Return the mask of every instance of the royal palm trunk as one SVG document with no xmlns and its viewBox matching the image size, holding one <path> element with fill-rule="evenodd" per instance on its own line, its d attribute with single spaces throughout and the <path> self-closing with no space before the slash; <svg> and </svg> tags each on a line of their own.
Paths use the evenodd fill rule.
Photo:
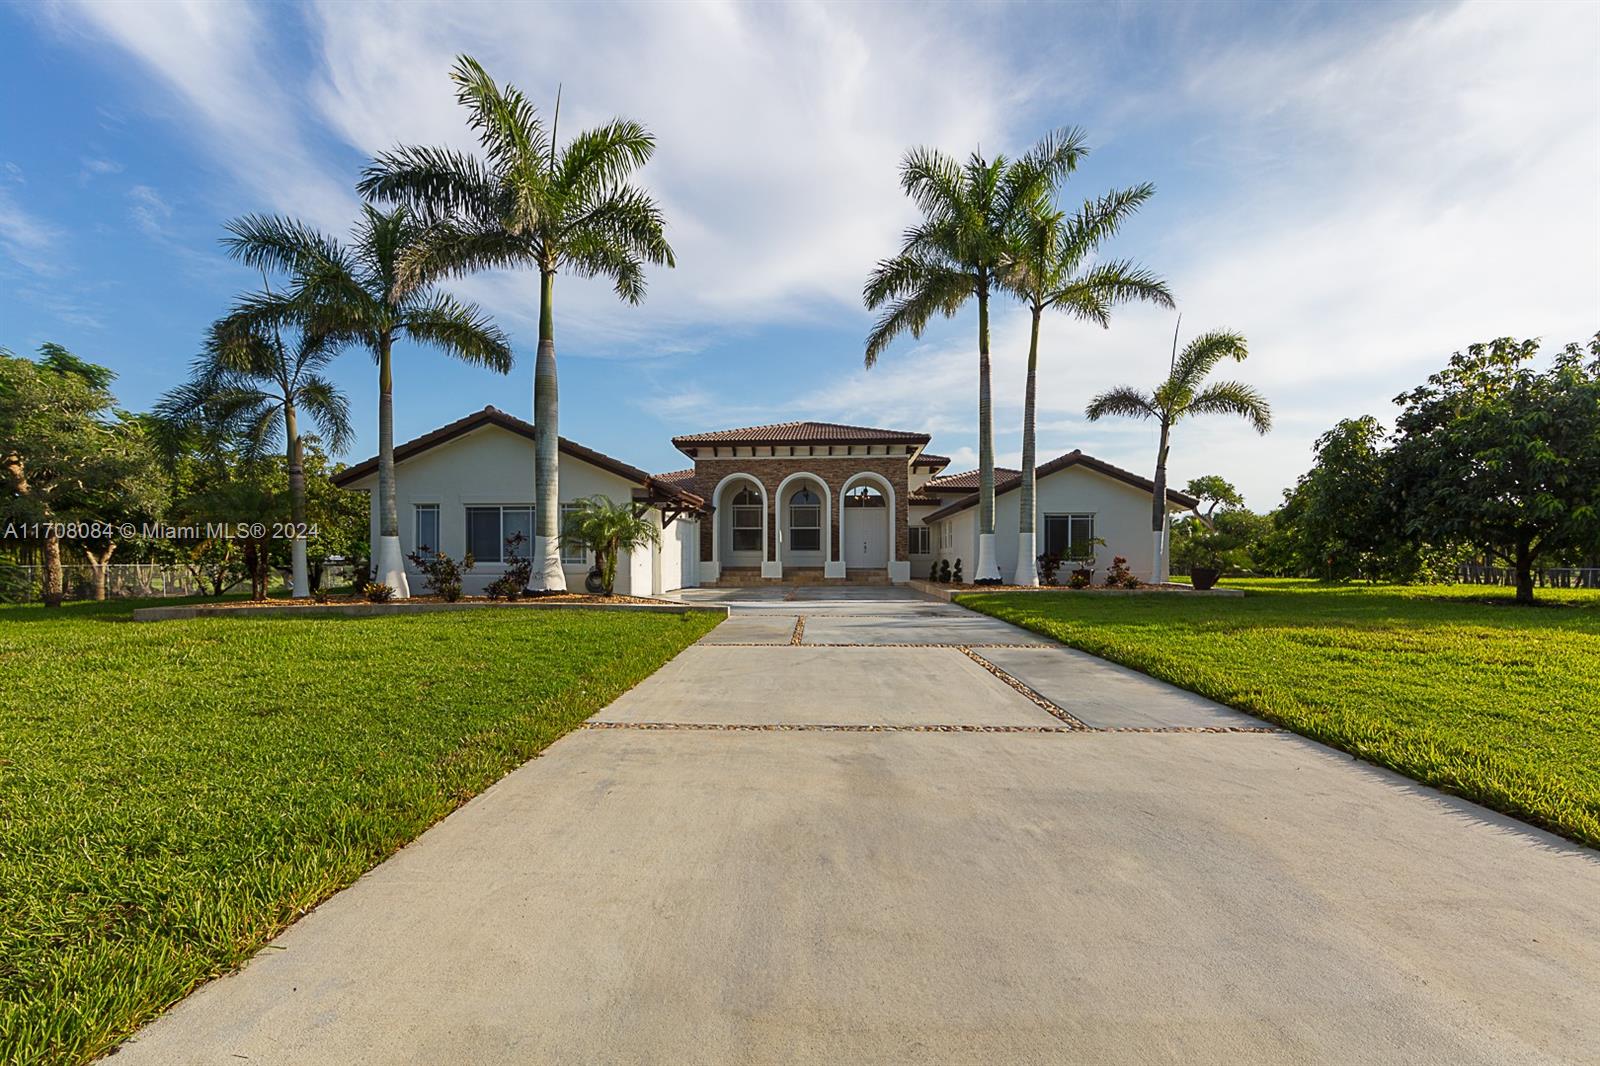
<svg viewBox="0 0 1600 1066">
<path fill-rule="evenodd" d="M 999 583 L 1000 575 L 994 552 L 994 519 L 995 499 L 990 357 L 987 278 L 981 278 L 977 290 L 979 329 L 979 373 L 980 528 L 977 560 L 972 579 L 978 583 Z"/>
<path fill-rule="evenodd" d="M 1042 308 L 1035 306 L 1032 311 L 1031 329 L 1026 381 L 1021 461 L 1018 554 L 1014 583 L 1028 587 L 1038 585 L 1036 538 L 1036 482 L 1035 467 L 1036 457 L 1035 434 L 1036 390 L 1038 347 Z"/>
<path fill-rule="evenodd" d="M 379 337 L 378 352 L 380 384 L 379 420 L 379 477 L 378 481 L 379 509 L 379 543 L 375 547 L 374 580 L 393 589 L 395 598 L 409 598 L 409 590 L 399 538 L 399 525 L 394 468 L 393 421 L 392 337 L 385 332 Z"/>
<path fill-rule="evenodd" d="M 1152 582 L 1161 582 L 1167 579 L 1167 562 L 1165 556 L 1166 488 L 1170 430 L 1170 424 L 1163 420 L 1161 426 L 1152 497 L 1153 562 L 1152 571 Z"/>
<path fill-rule="evenodd" d="M 297 411 L 292 403 L 286 403 L 284 412 L 287 443 L 286 456 L 290 496 L 292 535 L 291 549 L 292 555 L 291 577 L 293 598 L 304 598 L 310 595 L 306 543 L 302 533 L 306 520 L 306 490 L 303 462 L 303 444 L 297 428 Z"/>
<path fill-rule="evenodd" d="M 553 292 L 554 270 L 541 271 L 540 323 L 534 386 L 535 430 L 535 550 L 531 580 L 533 590 L 565 591 L 566 584 L 560 556 L 558 385 L 556 357 L 553 336 Z"/>
</svg>

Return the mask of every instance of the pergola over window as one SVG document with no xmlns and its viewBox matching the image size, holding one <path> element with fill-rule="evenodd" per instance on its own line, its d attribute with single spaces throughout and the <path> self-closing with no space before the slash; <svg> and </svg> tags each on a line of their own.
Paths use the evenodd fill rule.
<svg viewBox="0 0 1600 1066">
<path fill-rule="evenodd" d="M 761 542 L 763 503 L 761 497 L 748 486 L 735 496 L 732 505 L 732 523 L 733 551 L 754 552 L 761 550 Z"/>
<path fill-rule="evenodd" d="M 822 515 L 820 498 L 805 487 L 791 495 L 789 509 L 789 547 L 796 551 L 821 551 L 821 523 Z"/>
</svg>

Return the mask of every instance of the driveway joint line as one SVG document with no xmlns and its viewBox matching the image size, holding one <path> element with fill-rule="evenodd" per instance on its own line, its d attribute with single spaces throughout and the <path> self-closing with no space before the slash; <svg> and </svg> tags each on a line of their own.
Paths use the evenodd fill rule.
<svg viewBox="0 0 1600 1066">
<path fill-rule="evenodd" d="M 975 651 L 970 644 L 959 648 L 964 654 L 986 670 L 1048 713 L 1078 730 L 1088 730 L 1090 727 L 1061 707 Z"/>
<path fill-rule="evenodd" d="M 805 615 L 797 615 L 789 644 L 798 646 L 802 644 L 804 635 L 805 625 Z"/>
</svg>

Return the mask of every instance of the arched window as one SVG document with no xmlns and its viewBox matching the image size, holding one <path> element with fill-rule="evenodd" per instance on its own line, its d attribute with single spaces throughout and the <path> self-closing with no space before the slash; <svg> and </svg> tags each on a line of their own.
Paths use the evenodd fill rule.
<svg viewBox="0 0 1600 1066">
<path fill-rule="evenodd" d="M 763 505 L 761 497 L 747 486 L 734 497 L 732 505 L 733 551 L 762 551 L 761 534 Z"/>
<path fill-rule="evenodd" d="M 789 504 L 789 547 L 795 551 L 819 551 L 821 547 L 821 502 L 818 496 L 806 488 L 802 488 L 791 496 Z"/>
</svg>

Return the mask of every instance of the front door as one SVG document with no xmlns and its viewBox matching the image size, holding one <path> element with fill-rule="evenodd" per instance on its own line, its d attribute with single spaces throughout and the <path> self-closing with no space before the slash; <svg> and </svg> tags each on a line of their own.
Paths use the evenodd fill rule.
<svg viewBox="0 0 1600 1066">
<path fill-rule="evenodd" d="M 856 506 L 853 502 L 845 507 L 843 536 L 845 552 L 844 557 L 847 568 L 864 568 L 879 569 L 886 568 L 888 562 L 887 543 L 888 508 L 882 505 Z"/>
</svg>

